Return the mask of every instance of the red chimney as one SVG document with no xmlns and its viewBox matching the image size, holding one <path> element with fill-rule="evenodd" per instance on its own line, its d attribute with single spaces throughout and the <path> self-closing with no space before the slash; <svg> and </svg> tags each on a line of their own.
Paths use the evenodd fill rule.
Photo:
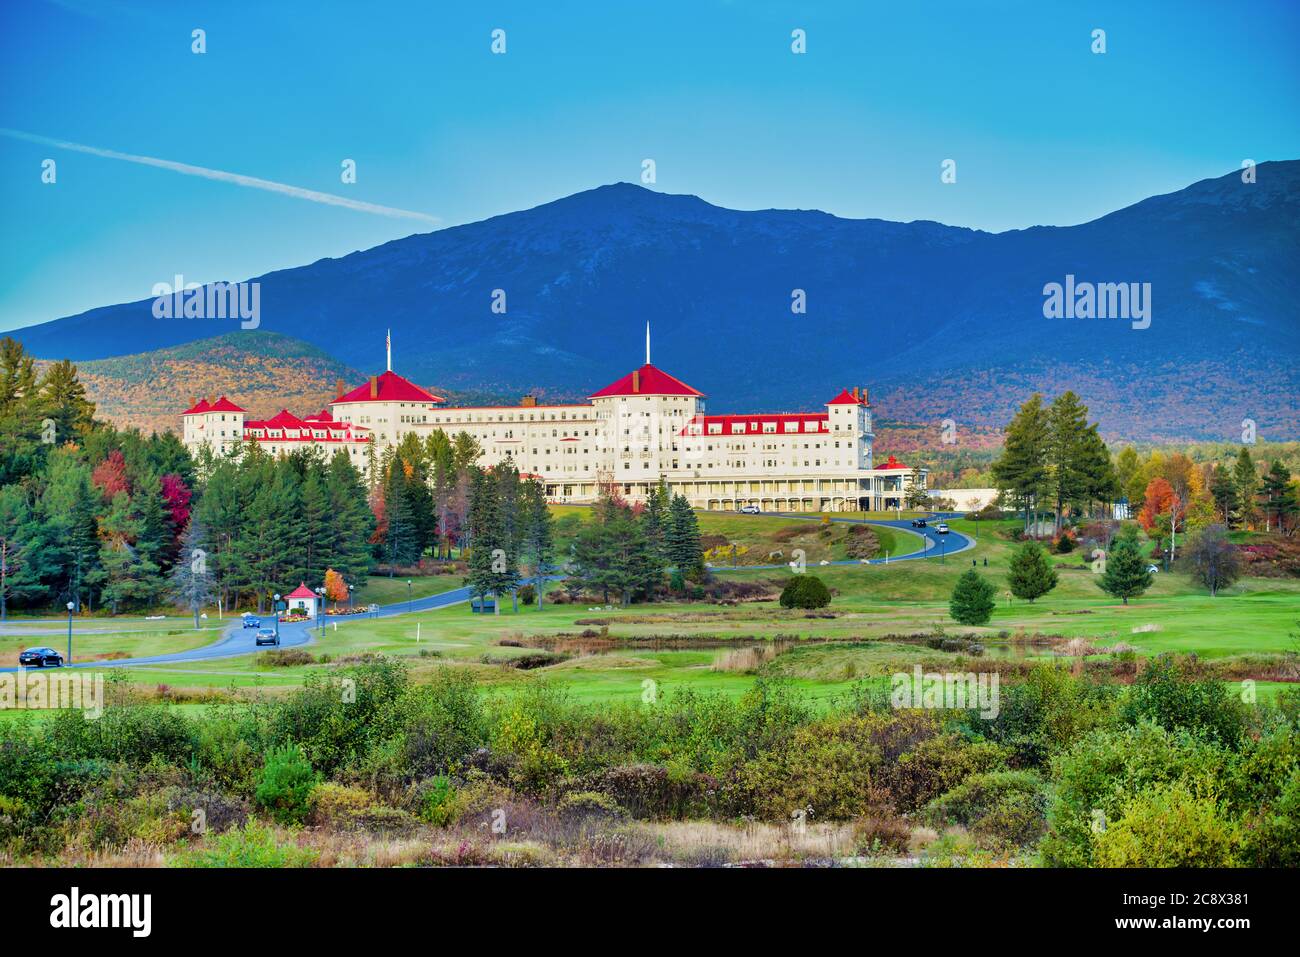
<svg viewBox="0 0 1300 957">
<path fill-rule="evenodd" d="M 635 394 L 639 394 L 639 370 L 637 371 L 633 371 L 632 376 L 632 392 Z"/>
<path fill-rule="evenodd" d="M 341 379 L 336 379 L 336 398 L 340 398 L 344 395 L 345 387 L 344 380 L 340 378 Z"/>
<path fill-rule="evenodd" d="M 378 376 L 370 376 L 370 399 L 377 399 L 379 394 L 378 381 Z"/>
</svg>

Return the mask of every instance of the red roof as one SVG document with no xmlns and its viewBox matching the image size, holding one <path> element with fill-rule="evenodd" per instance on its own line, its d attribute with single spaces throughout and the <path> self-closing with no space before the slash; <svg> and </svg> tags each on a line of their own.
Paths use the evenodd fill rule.
<svg viewBox="0 0 1300 957">
<path fill-rule="evenodd" d="M 890 455 L 887 460 L 883 465 L 877 466 L 878 469 L 907 469 L 908 467 L 904 464 L 897 461 L 893 455 Z"/>
<path fill-rule="evenodd" d="M 314 599 L 320 597 L 305 585 L 305 583 L 301 583 L 299 587 L 285 597 L 289 599 L 300 598 L 310 598 Z"/>
<path fill-rule="evenodd" d="M 260 441 L 304 441 L 308 442 L 369 441 L 368 428 L 343 421 L 334 421 L 326 411 L 301 419 L 286 410 L 282 410 L 269 420 L 250 420 L 245 422 L 244 431 L 245 437 Z M 341 432 L 342 436 L 327 435 L 319 438 L 313 434 L 318 431 Z M 253 435 L 257 432 L 280 431 L 281 436 Z"/>
<path fill-rule="evenodd" d="M 867 400 L 865 390 L 861 396 L 856 396 L 849 389 L 845 389 L 828 403 L 828 405 L 840 405 L 847 404 L 869 406 L 870 404 Z"/>
<path fill-rule="evenodd" d="M 739 415 L 696 416 L 678 433 L 682 435 L 698 434 L 709 435 L 708 425 L 718 424 L 722 426 L 721 435 L 762 434 L 793 435 L 829 431 L 828 413 L 796 413 L 792 414 L 763 414 Z M 764 423 L 775 424 L 775 433 L 764 433 Z M 798 423 L 798 430 L 785 432 L 785 424 Z M 732 428 L 736 423 L 744 426 L 743 431 L 736 431 Z M 692 432 L 692 427 L 699 427 L 700 432 Z"/>
<path fill-rule="evenodd" d="M 371 385 L 369 381 L 341 397 L 335 399 L 329 404 L 336 405 L 341 403 L 382 401 L 430 402 L 439 403 L 446 401 L 391 371 L 386 371 L 377 377 L 377 396 L 371 397 Z"/>
<path fill-rule="evenodd" d="M 646 364 L 634 372 L 628 374 L 615 382 L 592 394 L 589 398 L 632 395 L 674 395 L 704 397 L 702 393 L 650 364 Z M 633 384 L 634 375 L 638 379 L 635 390 Z"/>
<path fill-rule="evenodd" d="M 198 403 L 181 414 L 183 415 L 200 414 L 211 412 L 229 412 L 242 413 L 246 411 L 237 406 L 223 395 L 214 402 L 209 403 L 207 399 L 200 399 Z"/>
</svg>

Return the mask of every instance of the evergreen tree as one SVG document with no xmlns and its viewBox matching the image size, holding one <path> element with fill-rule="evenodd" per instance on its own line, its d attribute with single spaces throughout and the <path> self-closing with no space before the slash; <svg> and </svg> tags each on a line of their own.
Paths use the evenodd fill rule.
<svg viewBox="0 0 1300 957">
<path fill-rule="evenodd" d="M 970 568 L 960 576 L 950 597 L 950 614 L 953 619 L 963 624 L 972 625 L 983 625 L 989 621 L 995 606 L 996 587 L 984 577 L 975 568 Z"/>
<path fill-rule="evenodd" d="M 323 466 L 318 459 L 312 459 L 307 465 L 301 488 L 301 507 L 299 526 L 303 549 L 301 561 L 304 580 L 314 583 L 322 579 L 324 571 L 333 561 L 335 534 L 334 518 L 323 472 Z"/>
<path fill-rule="evenodd" d="M 684 495 L 674 495 L 671 500 L 665 534 L 665 545 L 668 561 L 688 578 L 701 578 L 704 570 L 698 518 Z"/>
<path fill-rule="evenodd" d="M 1067 390 L 1053 401 L 1048 411 L 1048 437 L 1046 447 L 1046 458 L 1048 485 L 1054 502 L 1055 532 L 1059 534 L 1066 505 L 1084 497 L 1087 491 L 1087 478 L 1082 469 L 1085 435 L 1087 431 L 1086 408 L 1073 391 Z"/>
<path fill-rule="evenodd" d="M 198 521 L 192 520 L 183 534 L 181 551 L 171 574 L 172 599 L 192 612 L 196 630 L 200 624 L 200 614 L 202 607 L 215 601 L 214 577 L 211 568 L 206 531 Z"/>
<path fill-rule="evenodd" d="M 669 562 L 666 543 L 671 497 L 665 482 L 662 478 L 657 485 L 650 490 L 642 516 L 642 522 L 648 548 L 653 556 L 664 562 Z"/>
<path fill-rule="evenodd" d="M 1242 526 L 1246 527 L 1254 522 L 1256 510 L 1256 497 L 1260 489 L 1260 481 L 1255 464 L 1247 447 L 1243 446 L 1239 451 L 1233 470 L 1233 477 L 1236 489 Z"/>
<path fill-rule="evenodd" d="M 384 544 L 384 553 L 389 566 L 389 576 L 393 578 L 396 566 L 412 564 L 418 560 L 419 552 L 418 532 L 406 490 L 407 481 L 400 462 L 393 461 L 383 488 L 386 528 Z"/>
<path fill-rule="evenodd" d="M 1128 604 L 1129 598 L 1141 596 L 1150 586 L 1153 577 L 1148 569 L 1149 561 L 1142 555 L 1136 528 L 1126 523 L 1112 543 L 1111 551 L 1106 558 L 1105 569 L 1098 581 L 1098 586 L 1113 597 L 1121 598 L 1124 604 Z"/>
<path fill-rule="evenodd" d="M 1035 393 L 1020 409 L 1007 428 L 1003 452 L 991 467 L 992 476 L 997 486 L 1017 509 L 1023 509 L 1026 532 L 1030 528 L 1031 515 L 1037 508 L 1040 497 L 1049 486 L 1047 458 L 1051 432 L 1047 410 L 1043 408 L 1041 395 Z"/>
<path fill-rule="evenodd" d="M 1117 500 L 1122 494 L 1122 486 L 1108 448 L 1098 432 L 1098 423 L 1093 423 L 1084 432 L 1079 443 L 1076 467 L 1080 482 L 1079 503 L 1090 513 L 1094 503 L 1108 504 Z"/>
<path fill-rule="evenodd" d="M 370 557 L 367 544 L 374 531 L 374 516 L 365 499 L 366 491 L 362 477 L 345 452 L 339 449 L 330 460 L 325 479 L 329 506 L 329 514 L 334 530 L 327 564 L 338 570 L 346 581 L 357 582 L 362 580 L 369 571 Z"/>
<path fill-rule="evenodd" d="M 501 596 L 518 586 L 518 569 L 508 554 L 498 479 L 490 473 L 475 471 L 472 480 L 468 520 L 471 544 L 467 582 L 471 590 L 471 596 L 483 599 L 490 595 L 494 598 L 494 611 L 499 614 Z"/>
<path fill-rule="evenodd" d="M 1275 459 L 1262 480 L 1260 494 L 1265 515 L 1267 529 L 1282 532 L 1284 525 L 1284 520 L 1292 510 L 1292 498 L 1290 494 L 1290 473 L 1280 460 Z"/>
<path fill-rule="evenodd" d="M 1008 578 L 1009 588 L 1014 596 L 1031 602 L 1052 590 L 1058 584 L 1058 574 L 1050 565 L 1047 554 L 1043 548 L 1035 542 L 1029 541 L 1023 543 L 1013 554 L 1009 563 Z"/>
<path fill-rule="evenodd" d="M 10 337 L 0 338 L 0 486 L 16 482 L 34 473 L 44 462 L 44 453 L 49 447 L 41 440 L 48 431 L 42 429 L 43 412 L 34 360 L 17 341 Z"/>
<path fill-rule="evenodd" d="M 56 442 L 78 441 L 94 426 L 95 405 L 87 400 L 84 386 L 78 379 L 76 367 L 69 360 L 61 360 L 51 364 L 46 370 L 40 384 L 40 399 L 46 414 L 55 424 Z"/>
<path fill-rule="evenodd" d="M 41 579 L 54 573 L 54 569 L 49 563 L 40 533 L 40 525 L 24 489 L 18 485 L 0 486 L 0 622 L 6 621 L 10 600 L 36 600 L 47 594 Z"/>
<path fill-rule="evenodd" d="M 523 523 L 522 554 L 532 567 L 537 607 L 541 610 L 546 579 L 553 568 L 553 520 L 546 501 L 544 489 L 540 482 L 534 479 L 523 484 L 520 497 Z"/>
<path fill-rule="evenodd" d="M 150 471 L 139 483 L 132 498 L 133 513 L 137 523 L 136 549 L 144 560 L 155 566 L 161 574 L 167 574 L 175 558 L 175 543 L 162 498 L 160 478 Z"/>
<path fill-rule="evenodd" d="M 1222 467 L 1215 467 L 1210 485 L 1210 494 L 1215 504 L 1215 508 L 1225 525 L 1232 527 L 1237 524 L 1239 516 L 1239 502 L 1237 485 L 1227 469 Z"/>
</svg>

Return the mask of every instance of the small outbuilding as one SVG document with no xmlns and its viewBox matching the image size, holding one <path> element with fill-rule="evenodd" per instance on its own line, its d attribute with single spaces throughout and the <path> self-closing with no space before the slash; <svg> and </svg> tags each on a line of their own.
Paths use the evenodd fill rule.
<svg viewBox="0 0 1300 957">
<path fill-rule="evenodd" d="M 300 614 L 309 617 L 316 617 L 320 597 L 302 582 L 299 587 L 286 596 L 287 608 L 290 615 Z"/>
</svg>

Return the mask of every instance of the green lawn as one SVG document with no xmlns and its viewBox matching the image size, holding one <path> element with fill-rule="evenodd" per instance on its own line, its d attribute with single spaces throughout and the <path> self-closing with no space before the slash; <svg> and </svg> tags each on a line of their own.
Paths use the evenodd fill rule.
<svg viewBox="0 0 1300 957">
<path fill-rule="evenodd" d="M 782 675 L 815 700 L 828 701 L 864 678 L 879 678 L 917 663 L 941 666 L 960 657 L 882 638 L 945 630 L 948 635 L 980 635 L 994 653 L 1011 653 L 996 642 L 1017 632 L 1083 637 L 1102 647 L 1124 642 L 1142 654 L 1191 650 L 1206 658 L 1294 650 L 1300 630 L 1300 580 L 1248 579 L 1213 599 L 1181 573 L 1158 574 L 1149 593 L 1126 606 L 1102 593 L 1079 554 L 1052 557 L 1061 577 L 1057 589 L 1035 603 L 1006 600 L 1005 574 L 1014 543 L 996 535 L 991 523 L 981 521 L 976 548 L 942 562 L 932 559 L 873 565 L 809 567 L 835 591 L 831 618 L 809 617 L 768 602 L 723 606 L 700 603 L 672 603 L 592 610 L 589 606 L 547 605 L 541 612 L 529 606 L 514 615 L 506 602 L 500 615 L 473 615 L 466 605 L 386 619 L 363 618 L 333 622 L 310 652 L 331 657 L 334 663 L 284 668 L 266 667 L 255 656 L 169 667 L 130 669 L 134 681 L 178 687 L 292 687 L 313 669 L 333 668 L 342 656 L 371 652 L 402 656 L 412 664 L 416 677 L 449 664 L 472 668 L 484 685 L 504 691 L 540 680 L 559 682 L 578 700 L 639 700 L 649 689 L 660 695 L 685 686 L 739 695 L 752 685 L 754 675 L 714 668 L 729 645 L 681 648 L 628 640 L 548 667 L 522 671 L 497 663 L 538 645 L 538 638 L 605 634 L 612 640 L 661 637 L 737 645 L 774 638 L 830 640 L 794 647 L 763 667 L 765 673 Z M 948 616 L 947 598 L 957 577 L 973 565 L 998 586 L 999 605 L 989 626 L 972 628 L 955 624 Z M 769 521 L 778 528 L 791 523 L 773 517 L 705 516 L 713 527 L 744 535 L 750 523 Z M 721 572 L 726 577 L 769 582 L 776 590 L 792 574 L 785 567 Z M 460 584 L 456 576 L 436 576 L 421 583 L 427 588 Z M 405 580 L 371 580 L 371 587 L 396 587 L 401 600 Z M 958 531 L 974 533 L 974 523 L 954 521 Z M 1274 686 L 1260 682 L 1261 699 L 1277 692 Z M 1019 654 L 1048 654 L 1020 647 Z M 803 523 L 816 534 L 819 524 Z"/>
<path fill-rule="evenodd" d="M 74 617 L 72 626 L 74 662 L 93 658 L 150 656 L 178 652 L 209 644 L 217 640 L 231 620 L 204 619 L 198 631 L 193 628 L 193 619 L 178 615 L 173 615 L 163 620 L 149 621 L 134 619 L 126 621 L 95 617 L 82 618 Z M 67 619 L 60 620 L 12 620 L 0 628 L 0 666 L 17 665 L 17 654 L 26 647 L 50 646 L 66 654 L 68 639 Z"/>
<path fill-rule="evenodd" d="M 443 593 L 463 586 L 463 576 L 459 574 L 404 577 L 370 576 L 354 594 L 353 601 L 355 605 L 365 605 L 375 603 L 386 605 L 403 602 L 408 599 L 407 581 L 412 582 L 409 597 L 417 599 Z"/>
</svg>

